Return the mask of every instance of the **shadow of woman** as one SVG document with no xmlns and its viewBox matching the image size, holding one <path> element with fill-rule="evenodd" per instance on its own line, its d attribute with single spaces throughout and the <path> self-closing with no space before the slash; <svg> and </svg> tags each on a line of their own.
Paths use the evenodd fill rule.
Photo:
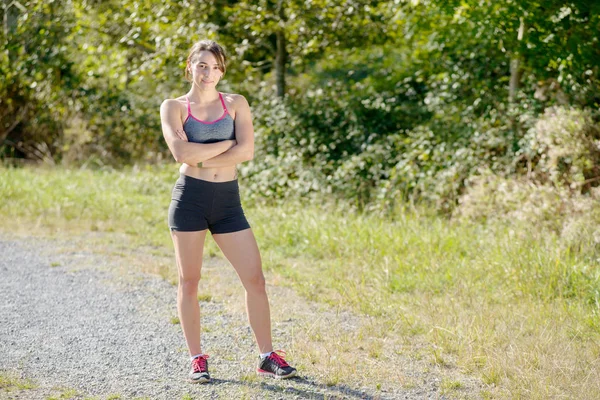
<svg viewBox="0 0 600 400">
<path fill-rule="evenodd" d="M 305 399 L 323 399 L 327 396 L 332 396 L 340 398 L 373 400 L 380 399 L 381 395 L 374 396 L 363 391 L 357 390 L 345 385 L 329 385 L 301 377 L 297 376 L 293 378 L 283 380 L 271 380 L 272 384 L 264 380 L 256 382 L 213 378 L 210 384 L 217 385 L 230 384 L 249 387 L 259 388 L 275 394 L 286 394 Z"/>
</svg>

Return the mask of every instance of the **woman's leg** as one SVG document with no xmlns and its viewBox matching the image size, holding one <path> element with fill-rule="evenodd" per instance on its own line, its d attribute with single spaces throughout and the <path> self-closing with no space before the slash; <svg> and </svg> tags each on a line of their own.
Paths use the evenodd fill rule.
<svg viewBox="0 0 600 400">
<path fill-rule="evenodd" d="M 273 351 L 272 344 L 269 302 L 265 288 L 265 283 L 259 250 L 251 228 L 236 232 L 224 234 L 214 234 L 213 238 L 217 244 L 236 271 L 246 291 L 246 306 L 249 321 L 261 354 Z"/>
<path fill-rule="evenodd" d="M 191 356 L 201 354 L 200 327 L 200 310 L 197 296 L 198 288 L 201 272 L 204 242 L 207 230 L 192 232 L 184 232 L 171 230 L 171 234 L 174 245 L 179 276 L 177 306 L 180 320 L 186 342 Z"/>
</svg>

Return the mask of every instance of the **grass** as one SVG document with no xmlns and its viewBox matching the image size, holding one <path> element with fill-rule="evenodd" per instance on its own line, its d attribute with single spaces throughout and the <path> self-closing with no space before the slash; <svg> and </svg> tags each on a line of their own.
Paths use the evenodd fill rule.
<svg viewBox="0 0 600 400">
<path fill-rule="evenodd" d="M 442 382 L 441 387 L 443 392 L 448 393 L 459 389 L 463 387 L 462 383 L 459 381 L 452 380 L 448 379 L 444 379 Z"/>
<path fill-rule="evenodd" d="M 9 392 L 15 390 L 26 390 L 35 389 L 38 385 L 32 381 L 28 379 L 23 379 L 19 377 L 15 376 L 15 374 L 4 371 L 0 371 L 0 388 L 2 391 Z"/>
<path fill-rule="evenodd" d="M 212 295 L 208 293 L 199 293 L 197 297 L 199 302 L 210 302 L 212 299 Z"/>
<path fill-rule="evenodd" d="M 45 400 L 64 400 L 73 399 L 96 400 L 101 400 L 97 397 L 85 396 L 73 388 L 61 387 L 43 388 L 31 379 L 25 379 L 20 377 L 13 371 L 0 371 L 0 398 L 4 399 L 3 393 L 7 393 L 9 398 L 21 398 L 25 399 L 34 398 L 41 398 L 42 395 Z M 123 398 L 118 394 L 108 395 L 107 400 L 114 400 Z M 43 395 L 44 392 L 53 392 L 56 394 Z"/>
<path fill-rule="evenodd" d="M 365 351 L 374 363 L 382 356 L 385 341 L 398 337 L 406 343 L 406 354 L 429 361 L 436 369 L 452 366 L 481 379 L 488 387 L 480 394 L 485 397 L 570 398 L 600 398 L 600 280 L 599 255 L 579 252 L 564 246 L 552 232 L 539 232 L 529 227 L 475 225 L 450 221 L 419 209 L 400 209 L 389 217 L 341 211 L 328 204 L 286 204 L 279 205 L 244 204 L 261 249 L 265 269 L 278 277 L 278 284 L 288 285 L 307 298 L 350 309 L 370 317 L 373 323 L 355 334 L 372 343 Z M 0 170 L 0 228 L 6 231 L 76 233 L 89 231 L 126 235 L 130 246 L 146 249 L 149 257 L 173 251 L 165 221 L 170 191 L 177 176 L 176 168 L 147 167 L 100 171 L 30 168 Z M 332 370 L 328 383 L 335 384 L 346 380 L 349 369 L 340 368 Z M 177 281 L 168 263 L 156 267 L 155 271 L 172 283 Z M 328 344 L 333 339 L 327 331 L 312 332 L 311 340 Z M 450 378 L 442 383 L 444 392 L 460 392 L 462 385 Z M 215 244 L 208 240 L 206 254 L 218 254 Z M 113 248 L 118 252 L 120 241 L 106 236 Z M 204 294 L 200 301 L 210 301 L 210 294 Z M 302 356 L 312 357 L 308 349 Z"/>
<path fill-rule="evenodd" d="M 60 389 L 61 393 L 55 396 L 50 396 L 45 399 L 47 400 L 63 400 L 76 398 L 81 396 L 79 394 L 76 390 L 68 388 L 63 388 L 65 389 Z"/>
</svg>

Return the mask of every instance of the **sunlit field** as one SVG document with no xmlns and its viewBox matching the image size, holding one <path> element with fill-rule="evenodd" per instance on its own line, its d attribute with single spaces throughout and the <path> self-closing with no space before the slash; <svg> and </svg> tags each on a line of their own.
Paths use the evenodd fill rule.
<svg viewBox="0 0 600 400">
<path fill-rule="evenodd" d="M 261 248 L 265 270 L 308 299 L 345 308 L 374 319 L 374 327 L 368 334 L 380 339 L 401 338 L 407 346 L 407 351 L 429 359 L 435 364 L 456 366 L 466 373 L 482 379 L 487 386 L 481 397 L 572 398 L 600 398 L 600 271 L 597 255 L 580 253 L 562 245 L 554 234 L 524 227 L 522 231 L 503 225 L 487 226 L 456 222 L 418 208 L 400 208 L 388 216 L 353 213 L 327 202 L 307 204 L 287 201 L 284 205 L 245 204 L 245 210 Z M 67 236 L 90 231 L 124 234 L 130 238 L 129 245 L 170 251 L 171 245 L 166 218 L 171 189 L 178 173 L 175 167 L 148 167 L 114 170 L 0 168 L 0 226 L 4 234 L 29 232 L 33 234 Z M 373 347 L 366 350 L 368 357 L 378 358 L 385 349 Z M 164 270 L 164 278 L 171 281 L 176 278 L 176 269 Z M 219 254 L 213 243 L 209 241 L 207 255 Z M 338 378 L 342 382 L 349 378 L 342 373 Z M 334 340 L 326 335 L 319 340 Z"/>
</svg>

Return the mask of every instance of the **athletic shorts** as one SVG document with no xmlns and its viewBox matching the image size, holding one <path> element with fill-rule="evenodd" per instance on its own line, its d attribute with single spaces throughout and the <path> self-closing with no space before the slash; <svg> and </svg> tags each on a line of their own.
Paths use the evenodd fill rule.
<svg viewBox="0 0 600 400">
<path fill-rule="evenodd" d="M 180 231 L 198 231 L 209 229 L 212 234 L 219 234 L 235 232 L 250 228 L 241 205 L 238 182 L 237 180 L 222 182 L 210 182 L 181 174 L 172 191 L 172 199 L 168 213 L 168 223 L 171 230 Z"/>
</svg>

